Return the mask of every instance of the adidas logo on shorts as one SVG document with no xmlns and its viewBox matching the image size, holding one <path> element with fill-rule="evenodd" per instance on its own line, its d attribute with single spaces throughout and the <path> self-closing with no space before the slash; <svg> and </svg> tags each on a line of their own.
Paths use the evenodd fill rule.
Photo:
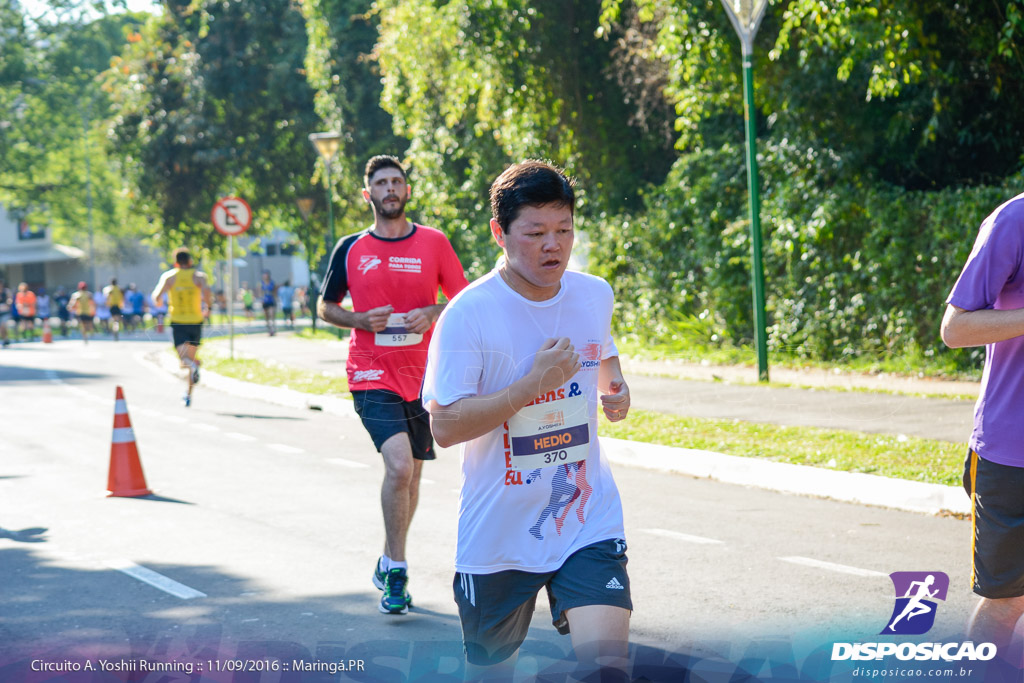
<svg viewBox="0 0 1024 683">
<path fill-rule="evenodd" d="M 613 576 L 612 579 L 606 584 L 606 588 L 609 589 L 620 590 L 624 590 L 624 586 Z"/>
</svg>

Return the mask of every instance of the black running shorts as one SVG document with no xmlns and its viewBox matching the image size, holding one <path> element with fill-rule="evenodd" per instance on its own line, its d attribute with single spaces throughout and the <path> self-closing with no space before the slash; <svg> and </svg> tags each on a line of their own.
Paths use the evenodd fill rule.
<svg viewBox="0 0 1024 683">
<path fill-rule="evenodd" d="M 176 348 L 186 344 L 197 346 L 201 345 L 201 338 L 202 324 L 191 324 L 171 323 L 173 343 Z"/>
<path fill-rule="evenodd" d="M 996 599 L 1024 596 L 1024 494 L 1024 469 L 995 463 L 985 460 L 969 449 L 966 460 L 963 481 L 965 489 L 972 500 L 973 548 L 973 568 L 972 575 L 973 591 L 982 597 Z"/>
<path fill-rule="evenodd" d="M 408 434 L 414 458 L 420 460 L 432 460 L 436 458 L 430 428 L 429 415 L 424 409 L 420 400 L 404 401 L 400 395 L 391 391 L 373 389 L 361 391 L 352 391 L 355 409 L 378 451 L 389 438 L 401 432 Z"/>
<path fill-rule="evenodd" d="M 540 588 L 546 588 L 554 627 L 564 636 L 570 632 L 565 612 L 573 608 L 594 605 L 609 605 L 632 611 L 625 542 L 619 538 L 595 543 L 576 551 L 555 572 L 537 573 L 509 570 L 488 574 L 455 574 L 453 586 L 462 626 L 465 651 L 468 663 L 484 666 L 500 663 L 516 652 L 525 640 Z"/>
</svg>

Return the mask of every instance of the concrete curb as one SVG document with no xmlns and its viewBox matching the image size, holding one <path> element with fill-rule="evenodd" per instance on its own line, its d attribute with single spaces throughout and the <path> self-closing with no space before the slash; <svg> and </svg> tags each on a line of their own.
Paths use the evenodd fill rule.
<svg viewBox="0 0 1024 683">
<path fill-rule="evenodd" d="M 601 442 L 610 461 L 617 464 L 671 472 L 729 483 L 767 489 L 792 494 L 822 497 L 840 501 L 933 514 L 947 513 L 970 514 L 970 501 L 962 488 L 805 466 L 721 454 L 713 452 L 634 442 L 602 437 Z"/>
<path fill-rule="evenodd" d="M 884 507 L 929 514 L 970 514 L 970 502 L 962 488 L 796 465 L 722 454 L 708 451 L 666 446 L 602 437 L 601 444 L 610 462 L 624 466 L 637 467 L 777 491 L 783 493 L 821 497 L 844 502 Z M 350 399 L 310 394 L 288 389 L 261 385 L 230 378 L 203 370 L 201 379 L 202 385 L 236 396 L 259 399 L 271 403 L 295 408 L 317 410 L 349 418 L 358 418 Z M 161 351 L 148 357 L 170 373 L 181 373 L 173 355 Z"/>
<path fill-rule="evenodd" d="M 204 369 L 201 373 L 200 385 L 239 397 L 253 398 L 274 404 L 294 408 L 318 410 L 345 417 L 357 418 L 351 401 L 343 398 L 329 396 L 309 394 L 290 389 L 263 385 L 230 378 Z M 160 351 L 148 357 L 160 367 L 173 374 L 183 373 L 173 355 Z"/>
</svg>

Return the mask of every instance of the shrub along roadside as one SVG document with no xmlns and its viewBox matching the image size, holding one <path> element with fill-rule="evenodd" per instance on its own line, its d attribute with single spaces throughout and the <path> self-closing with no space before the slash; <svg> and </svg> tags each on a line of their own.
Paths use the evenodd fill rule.
<svg viewBox="0 0 1024 683">
<path fill-rule="evenodd" d="M 784 140 L 761 140 L 762 224 L 769 350 L 773 354 L 800 361 L 833 362 L 918 358 L 941 372 L 964 373 L 981 367 L 983 349 L 947 350 L 938 335 L 945 299 L 972 247 L 980 222 L 997 206 L 1019 193 L 1024 176 L 1016 174 L 999 185 L 929 191 L 911 191 L 853 175 L 838 157 Z M 650 193 L 639 216 L 602 216 L 588 225 L 591 270 L 607 279 L 616 291 L 618 332 L 644 342 L 668 342 L 694 323 L 709 343 L 735 347 L 749 344 L 753 336 L 749 267 L 750 235 L 743 148 L 726 144 L 682 155 L 657 193 Z"/>
</svg>

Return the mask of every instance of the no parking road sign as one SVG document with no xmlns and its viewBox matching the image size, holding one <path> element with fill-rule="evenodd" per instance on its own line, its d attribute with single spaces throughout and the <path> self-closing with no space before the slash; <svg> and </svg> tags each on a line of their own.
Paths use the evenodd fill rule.
<svg viewBox="0 0 1024 683">
<path fill-rule="evenodd" d="M 226 236 L 234 236 L 244 233 L 251 224 L 252 216 L 250 207 L 246 201 L 237 197 L 225 197 L 216 202 L 211 213 L 212 221 L 217 231 Z"/>
</svg>

